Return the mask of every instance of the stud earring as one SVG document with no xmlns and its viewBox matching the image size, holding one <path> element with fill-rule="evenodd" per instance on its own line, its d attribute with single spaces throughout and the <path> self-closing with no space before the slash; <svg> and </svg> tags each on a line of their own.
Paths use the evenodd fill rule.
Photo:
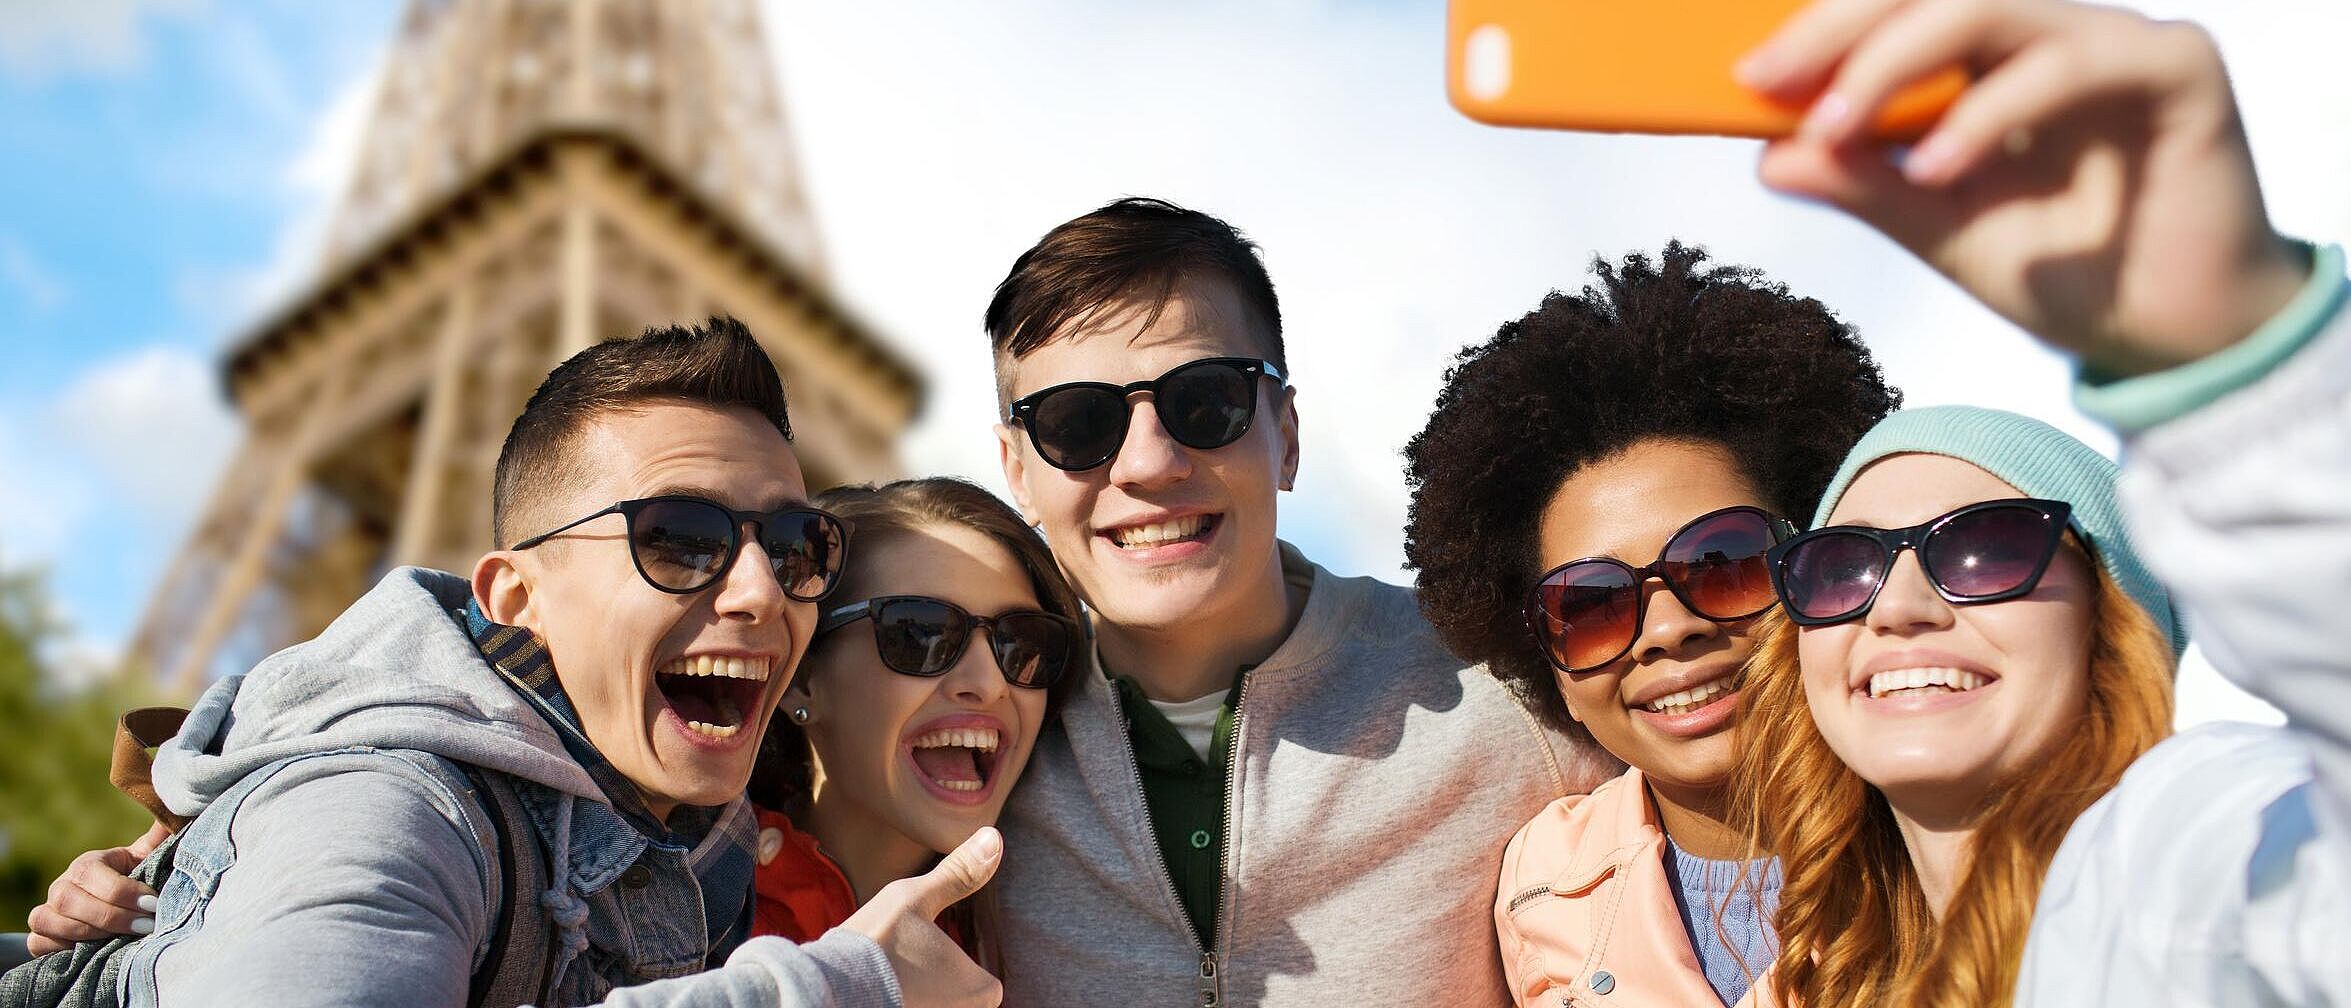
<svg viewBox="0 0 2351 1008">
<path fill-rule="evenodd" d="M 789 717 L 795 724 L 802 725 L 808 724 L 812 718 L 811 710 L 804 706 L 796 706 L 790 712 Z"/>
</svg>

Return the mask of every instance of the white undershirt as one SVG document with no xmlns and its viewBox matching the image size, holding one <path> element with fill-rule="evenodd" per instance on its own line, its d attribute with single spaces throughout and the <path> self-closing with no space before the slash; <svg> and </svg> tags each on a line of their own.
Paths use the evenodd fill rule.
<svg viewBox="0 0 2351 1008">
<path fill-rule="evenodd" d="M 1170 723 L 1203 761 L 1212 762 L 1210 755 L 1216 725 L 1230 689 L 1212 693 L 1190 701 L 1175 702 L 1149 701 Z"/>
</svg>

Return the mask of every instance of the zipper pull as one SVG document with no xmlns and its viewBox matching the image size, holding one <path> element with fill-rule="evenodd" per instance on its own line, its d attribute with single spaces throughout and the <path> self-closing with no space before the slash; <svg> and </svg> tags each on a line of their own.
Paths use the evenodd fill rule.
<svg viewBox="0 0 2351 1008">
<path fill-rule="evenodd" d="M 1218 963 L 1215 953 L 1203 953 L 1200 962 L 1199 975 L 1198 1008 L 1216 1008 L 1220 1003 L 1218 975 Z"/>
</svg>

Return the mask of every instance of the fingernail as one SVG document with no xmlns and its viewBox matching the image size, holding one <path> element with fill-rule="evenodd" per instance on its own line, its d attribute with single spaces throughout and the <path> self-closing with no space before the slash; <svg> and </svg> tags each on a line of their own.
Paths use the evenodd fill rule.
<svg viewBox="0 0 2351 1008">
<path fill-rule="evenodd" d="M 1938 183 L 1946 177 L 1955 156 L 1954 144 L 1946 137 L 1937 135 L 1929 137 L 1914 148 L 1904 157 L 1901 168 L 1906 179 L 1917 185 L 1929 185 Z"/>
<path fill-rule="evenodd" d="M 140 935 L 147 935 L 155 930 L 155 919 L 148 917 L 133 919 L 130 925 L 131 932 Z"/>
<path fill-rule="evenodd" d="M 153 895 L 140 895 L 136 901 L 137 907 L 142 911 L 152 914 L 157 908 L 158 904 L 157 897 Z"/>
<path fill-rule="evenodd" d="M 1818 99 L 1806 117 L 1799 131 L 1804 137 L 1814 140 L 1831 140 L 1839 135 L 1852 115 L 1852 104 L 1839 93 L 1831 92 Z"/>
<path fill-rule="evenodd" d="M 1752 90 L 1766 90 L 1778 81 L 1783 73 L 1775 52 L 1767 46 L 1753 51 L 1741 58 L 1733 67 L 1734 79 L 1742 85 Z"/>
</svg>

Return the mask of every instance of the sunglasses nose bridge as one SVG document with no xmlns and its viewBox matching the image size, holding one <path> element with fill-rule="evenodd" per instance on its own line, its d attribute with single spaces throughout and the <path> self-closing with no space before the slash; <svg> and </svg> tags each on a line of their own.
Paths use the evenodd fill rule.
<svg viewBox="0 0 2351 1008">
<path fill-rule="evenodd" d="M 968 703 L 985 704 L 1009 688 L 996 655 L 994 620 L 974 616 L 966 623 L 958 656 L 944 673 L 942 685 L 953 696 Z"/>
<path fill-rule="evenodd" d="M 1859 617 L 1867 623 L 1884 627 L 1941 625 L 1951 618 L 1952 605 L 1925 564 L 1925 554 L 1906 536 L 1905 540 L 1888 544 L 1889 559 L 1866 612 Z"/>
</svg>

